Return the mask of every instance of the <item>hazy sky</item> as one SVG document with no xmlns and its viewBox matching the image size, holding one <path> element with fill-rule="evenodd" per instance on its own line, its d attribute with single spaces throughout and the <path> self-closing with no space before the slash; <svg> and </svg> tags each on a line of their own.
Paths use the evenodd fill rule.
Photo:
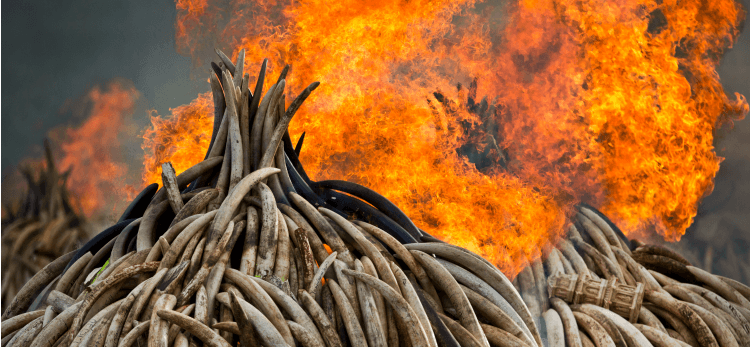
<svg viewBox="0 0 750 347">
<path fill-rule="evenodd" d="M 112 78 L 121 77 L 131 80 L 142 95 L 145 107 L 157 109 L 160 114 L 165 114 L 169 108 L 190 102 L 198 93 L 205 91 L 202 81 L 190 79 L 190 59 L 177 54 L 174 45 L 175 6 L 173 1 L 132 0 L 127 1 L 57 0 L 2 1 L 2 172 L 6 175 L 6 169 L 31 153 L 30 148 L 40 146 L 46 133 L 54 126 L 70 122 L 70 114 L 58 112 L 66 100 L 73 100 L 83 95 L 94 85 L 102 85 Z M 136 117 L 146 123 L 146 112 L 140 112 Z"/>
</svg>

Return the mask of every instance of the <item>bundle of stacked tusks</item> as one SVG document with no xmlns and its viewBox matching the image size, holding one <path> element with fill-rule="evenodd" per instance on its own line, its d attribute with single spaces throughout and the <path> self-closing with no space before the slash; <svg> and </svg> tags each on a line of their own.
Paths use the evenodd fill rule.
<svg viewBox="0 0 750 347">
<path fill-rule="evenodd" d="M 151 184 L 132 201 L 117 224 L 103 231 L 79 249 L 62 256 L 42 269 L 22 288 L 2 315 L 2 346 L 125 346 L 138 345 L 277 346 L 460 346 L 541 346 L 542 341 L 529 311 L 510 281 L 492 264 L 472 252 L 441 242 L 418 229 L 395 205 L 377 193 L 358 185 L 341 181 L 311 182 L 298 162 L 301 140 L 293 148 L 286 129 L 293 115 L 319 83 L 310 84 L 287 108 L 284 95 L 287 67 L 264 95 L 265 60 L 253 93 L 249 92 L 249 75 L 244 73 L 244 49 L 234 63 L 218 50 L 221 63 L 213 64 L 210 78 L 214 103 L 214 130 L 206 159 L 177 176 L 169 162 L 162 165 L 163 188 Z"/>
<path fill-rule="evenodd" d="M 663 246 L 647 245 L 637 240 L 630 240 L 604 215 L 587 205 L 582 205 L 565 239 L 538 260 L 520 272 L 514 282 L 541 331 L 549 346 L 602 347 L 629 347 L 640 346 L 673 347 L 688 346 L 699 347 L 718 346 L 725 347 L 750 346 L 750 287 L 728 278 L 717 276 L 693 266 L 679 254 Z"/>
<path fill-rule="evenodd" d="M 85 218 L 78 214 L 72 207 L 66 187 L 66 182 L 69 172 L 59 173 L 56 169 L 48 141 L 44 141 L 46 167 L 28 165 L 20 170 L 27 184 L 27 191 L 17 205 L 4 206 L 6 214 L 2 224 L 2 306 L 3 310 L 25 283 L 45 266 L 62 255 L 78 248 L 89 238 Z"/>
<path fill-rule="evenodd" d="M 638 328 L 607 309 L 588 304 L 570 305 L 559 299 L 547 300 L 546 273 L 553 284 L 565 274 L 578 275 L 586 281 L 599 271 L 604 277 L 625 276 L 646 286 L 647 323 L 655 325 L 657 308 L 676 323 L 687 317 L 682 327 L 697 325 L 706 313 L 720 316 L 720 310 L 698 309 L 676 299 L 645 270 L 627 276 L 622 269 L 643 269 L 634 259 L 665 256 L 661 253 L 633 252 L 619 244 L 608 248 L 627 255 L 621 268 L 618 258 L 606 258 L 577 232 L 562 247 L 564 255 L 553 250 L 543 263 L 537 262 L 519 276 L 520 291 L 491 263 L 467 250 L 440 241 L 417 228 L 394 204 L 370 189 L 344 181 L 310 182 L 298 159 L 303 137 L 293 146 L 286 130 L 292 116 L 319 83 L 310 84 L 287 108 L 284 98 L 286 67 L 264 96 L 262 90 L 266 67 L 264 60 L 253 94 L 248 88 L 249 76 L 243 73 L 244 51 L 239 52 L 236 64 L 218 50 L 221 63 L 212 65 L 211 84 L 214 97 L 214 133 L 205 160 L 177 176 L 169 163 L 162 165 L 164 187 L 149 186 L 128 206 L 120 221 L 77 250 L 59 258 L 37 273 L 20 291 L 2 315 L 2 346 L 129 346 L 133 345 L 282 346 L 471 346 L 538 347 L 563 344 L 580 346 L 588 333 L 596 344 L 651 345 Z M 705 300 L 721 300 L 737 323 L 727 328 L 728 334 L 747 326 L 734 284 L 723 285 L 719 295 L 696 285 L 702 282 L 715 289 L 721 280 L 698 272 L 694 287 Z M 656 327 L 653 331 L 666 345 L 674 341 Z M 700 338 L 713 336 L 703 322 Z M 546 309 L 549 302 L 560 311 Z M 573 293 L 574 301 L 586 296 Z"/>
</svg>

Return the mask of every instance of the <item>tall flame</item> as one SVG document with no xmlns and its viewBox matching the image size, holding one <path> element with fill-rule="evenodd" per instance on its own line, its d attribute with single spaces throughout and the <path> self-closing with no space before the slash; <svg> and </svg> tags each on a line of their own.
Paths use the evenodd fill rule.
<svg viewBox="0 0 750 347">
<path fill-rule="evenodd" d="M 692 221 L 701 198 L 709 192 L 720 161 L 713 149 L 713 132 L 717 124 L 743 117 L 749 110 L 744 97 L 727 98 L 714 71 L 723 50 L 734 42 L 745 13 L 734 0 L 701 1 L 697 0 L 520 0 L 509 3 L 462 1 L 256 1 L 234 0 L 225 8 L 211 0 L 177 0 L 177 50 L 200 59 L 215 45 L 248 49 L 246 71 L 255 72 L 262 58 L 270 58 L 271 75 L 287 62 L 293 65 L 287 81 L 287 101 L 314 79 L 322 83 L 291 124 L 292 137 L 307 132 L 301 160 L 314 179 L 347 179 L 377 190 L 402 208 L 420 227 L 438 237 L 480 253 L 511 274 L 549 242 L 561 237 L 569 206 L 582 200 L 595 204 L 616 219 L 629 234 L 656 232 L 668 240 L 678 240 Z M 189 141 L 170 154 L 155 150 L 183 136 L 170 130 L 148 133 L 146 182 L 158 181 L 158 164 L 169 159 L 192 164 L 202 160 L 208 141 Z M 490 134 L 512 159 L 506 168 L 494 167 L 481 172 L 455 149 Z M 490 121 L 468 111 L 465 89 L 444 93 L 450 100 L 435 100 L 434 91 L 452 91 L 458 83 L 466 85 L 476 77 L 479 95 L 486 95 L 492 108 Z M 204 124 L 202 134 L 210 135 L 210 106 L 173 109 L 175 129 Z M 205 95 L 190 105 L 208 102 Z"/>
<path fill-rule="evenodd" d="M 58 165 L 61 171 L 70 171 L 68 182 L 71 198 L 87 217 L 108 215 L 116 208 L 108 202 L 125 200 L 132 187 L 127 188 L 128 166 L 121 154 L 121 132 L 126 131 L 135 106 L 140 94 L 133 86 L 131 82 L 117 79 L 109 82 L 105 87 L 95 86 L 87 93 L 84 100 L 88 111 L 84 122 L 76 127 L 59 127 L 49 132 L 53 145 L 53 151 L 57 152 Z"/>
</svg>

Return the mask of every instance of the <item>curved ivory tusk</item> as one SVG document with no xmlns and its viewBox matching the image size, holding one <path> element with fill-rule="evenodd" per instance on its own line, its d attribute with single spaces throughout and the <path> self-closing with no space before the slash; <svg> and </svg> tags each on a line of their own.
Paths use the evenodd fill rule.
<svg viewBox="0 0 750 347">
<path fill-rule="evenodd" d="M 168 321 L 171 323 L 178 325 L 199 339 L 208 346 L 213 347 L 232 347 L 228 343 L 215 332 L 207 326 L 186 315 L 177 312 L 166 310 L 160 310 L 156 312 L 159 317 Z"/>
<path fill-rule="evenodd" d="M 393 308 L 393 311 L 398 314 L 404 324 L 413 346 L 428 346 L 426 337 L 423 333 L 421 325 L 417 316 L 413 309 L 409 306 L 408 302 L 394 289 L 384 282 L 372 276 L 360 272 L 344 269 L 342 272 L 347 275 L 352 276 L 364 282 L 371 288 L 379 292 L 390 304 Z"/>
<path fill-rule="evenodd" d="M 312 280 L 307 290 L 313 297 L 318 297 L 322 288 L 322 281 L 323 277 L 332 263 L 336 260 L 338 253 L 335 251 L 330 254 L 320 266 L 318 270 Z"/>
<path fill-rule="evenodd" d="M 150 262 L 133 266 L 132 266 L 114 275 L 95 285 L 94 289 L 87 295 L 86 295 L 78 312 L 74 319 L 68 334 L 69 334 L 71 340 L 75 337 L 83 324 L 83 320 L 91 307 L 102 294 L 108 289 L 126 279 L 142 273 L 155 271 L 158 268 L 159 262 Z"/>
<path fill-rule="evenodd" d="M 278 168 L 266 168 L 255 171 L 248 175 L 239 182 L 223 201 L 220 206 L 218 212 L 213 221 L 209 229 L 208 237 L 204 251 L 204 255 L 211 254 L 218 241 L 219 237 L 225 230 L 243 197 L 259 182 L 273 174 L 280 172 Z"/>
<path fill-rule="evenodd" d="M 480 326 L 478 320 L 470 303 L 455 278 L 451 275 L 449 271 L 434 258 L 421 251 L 411 250 L 412 254 L 423 266 L 428 275 L 438 286 L 442 287 L 443 290 L 447 295 L 456 310 L 460 324 L 465 328 L 484 346 L 489 347 L 489 343 Z"/>
<path fill-rule="evenodd" d="M 316 327 L 314 322 L 297 302 L 280 289 L 270 283 L 258 278 L 253 278 L 258 285 L 265 290 L 272 299 L 278 305 L 297 323 L 312 332 L 314 338 L 318 340 L 318 343 L 325 345 L 325 343 L 322 336 Z"/>
<path fill-rule="evenodd" d="M 458 264 L 467 269 L 471 269 L 480 278 L 494 288 L 497 292 L 503 296 L 518 314 L 528 328 L 537 344 L 538 347 L 542 347 L 542 342 L 537 329 L 529 311 L 518 292 L 504 274 L 495 267 L 485 260 L 477 255 L 459 247 L 444 243 L 416 243 L 403 246 L 410 250 L 419 250 L 428 253 L 434 254 Z"/>
</svg>

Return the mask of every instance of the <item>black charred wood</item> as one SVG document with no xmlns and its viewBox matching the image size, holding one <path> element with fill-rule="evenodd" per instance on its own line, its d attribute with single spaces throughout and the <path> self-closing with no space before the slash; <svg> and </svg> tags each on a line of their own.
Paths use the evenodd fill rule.
<svg viewBox="0 0 750 347">
<path fill-rule="evenodd" d="M 151 200 L 156 193 L 159 187 L 157 183 L 153 183 L 142 190 L 130 204 L 125 210 L 118 221 L 119 222 L 129 219 L 135 219 L 143 216 L 143 214 L 150 203 Z"/>
<path fill-rule="evenodd" d="M 297 142 L 294 149 L 295 154 L 299 157 L 304 140 L 306 132 L 303 132 Z"/>
<path fill-rule="evenodd" d="M 460 345 L 445 324 L 440 318 L 435 310 L 425 298 L 423 290 L 415 283 L 412 283 L 416 290 L 417 295 L 433 328 L 437 342 L 439 346 L 454 347 L 460 347 Z"/>
<path fill-rule="evenodd" d="M 72 264 L 89 251 L 93 254 L 95 254 L 111 240 L 115 237 L 119 235 L 122 230 L 129 224 L 136 219 L 126 219 L 104 230 L 90 240 L 80 248 L 70 261 L 62 273 L 63 274 L 69 269 Z"/>
<path fill-rule="evenodd" d="M 284 147 L 284 151 L 291 162 L 293 166 L 297 172 L 306 184 L 310 185 L 312 182 L 309 177 L 306 173 L 293 146 L 292 145 L 291 139 L 287 131 L 283 137 L 282 140 Z"/>
<path fill-rule="evenodd" d="M 320 194 L 327 203 L 335 207 L 348 214 L 354 215 L 358 219 L 376 226 L 385 231 L 404 244 L 417 243 L 418 241 L 400 225 L 377 209 L 363 201 L 351 196 L 326 188 L 322 188 Z"/>
<path fill-rule="evenodd" d="M 421 239 L 421 233 L 411 220 L 393 203 L 378 193 L 368 188 L 352 182 L 337 180 L 329 180 L 315 183 L 311 185 L 314 189 L 321 188 L 326 188 L 333 189 L 350 194 L 359 198 L 370 204 L 398 223 L 416 240 Z"/>
</svg>

